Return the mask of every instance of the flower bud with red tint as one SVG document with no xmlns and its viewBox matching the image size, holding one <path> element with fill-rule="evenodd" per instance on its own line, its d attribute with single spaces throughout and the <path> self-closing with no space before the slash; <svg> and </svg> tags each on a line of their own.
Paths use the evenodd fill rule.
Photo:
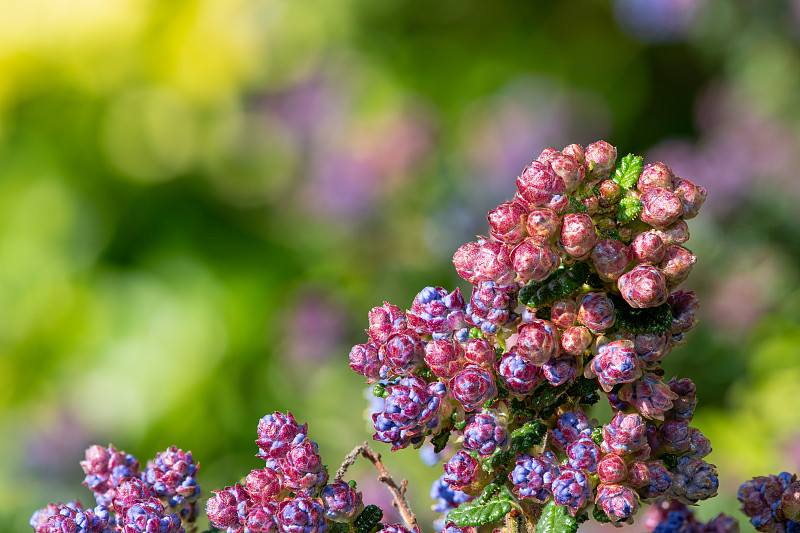
<svg viewBox="0 0 800 533">
<path fill-rule="evenodd" d="M 591 217 L 586 214 L 579 213 L 564 215 L 560 235 L 560 242 L 568 254 L 577 259 L 584 259 L 590 253 L 597 242 L 597 235 L 594 224 Z"/>
<path fill-rule="evenodd" d="M 654 363 L 664 358 L 669 351 L 668 344 L 669 334 L 665 332 L 659 332 L 657 333 L 644 333 L 636 335 L 633 340 L 635 349 L 641 361 L 645 363 Z"/>
<path fill-rule="evenodd" d="M 639 218 L 644 222 L 656 228 L 665 228 L 677 220 L 683 214 L 683 205 L 680 196 L 669 189 L 660 187 L 655 187 L 643 194 L 641 198 L 642 204 L 642 210 Z"/>
<path fill-rule="evenodd" d="M 562 154 L 556 154 L 548 160 L 554 172 L 563 180 L 565 187 L 567 193 L 571 193 L 576 190 L 585 177 L 585 168 L 573 156 Z"/>
<path fill-rule="evenodd" d="M 474 283 L 475 277 L 474 269 L 481 248 L 479 243 L 475 242 L 470 242 L 461 246 L 455 253 L 453 257 L 453 263 L 459 276 L 470 283 Z"/>
<path fill-rule="evenodd" d="M 520 196 L 526 203 L 528 208 L 541 207 L 550 207 L 554 202 L 558 203 L 560 199 L 564 197 L 566 190 L 565 181 L 555 173 L 549 163 L 542 163 L 538 161 L 534 161 L 527 167 L 517 179 L 517 188 Z"/>
<path fill-rule="evenodd" d="M 462 359 L 463 355 L 463 349 L 459 343 L 449 339 L 443 340 L 432 340 L 425 345 L 425 353 L 424 360 L 435 376 L 444 379 L 449 379 L 463 368 L 464 364 Z"/>
<path fill-rule="evenodd" d="M 488 401 L 494 398 L 497 394 L 497 390 L 492 373 L 480 367 L 472 366 L 468 366 L 453 377 L 450 383 L 450 387 L 453 397 L 460 402 L 466 411 L 472 411 L 480 407 Z"/>
<path fill-rule="evenodd" d="M 407 326 L 406 316 L 400 307 L 384 302 L 383 306 L 372 308 L 368 314 L 369 322 L 369 328 L 367 332 L 371 339 L 376 344 L 384 344 L 392 334 L 405 330 Z"/>
<path fill-rule="evenodd" d="M 537 366 L 545 363 L 557 353 L 558 345 L 558 333 L 556 328 L 551 322 L 537 319 L 529 323 L 521 325 L 518 330 L 519 334 L 516 347 L 518 355 L 528 358 Z"/>
<path fill-rule="evenodd" d="M 380 377 L 380 370 L 383 365 L 377 346 L 372 343 L 367 344 L 359 344 L 354 346 L 349 353 L 350 367 L 354 372 L 367 378 L 370 383 L 377 381 Z"/>
<path fill-rule="evenodd" d="M 635 259 L 641 263 L 657 265 L 663 260 L 666 249 L 665 244 L 661 237 L 654 231 L 648 231 L 639 234 L 635 237 L 630 246 Z"/>
<path fill-rule="evenodd" d="M 707 196 L 707 192 L 705 188 L 694 184 L 690 181 L 682 178 L 677 180 L 676 184 L 675 191 L 681 198 L 683 205 L 682 218 L 687 219 L 694 218 L 698 213 Z"/>
<path fill-rule="evenodd" d="M 600 507 L 607 516 L 616 524 L 620 522 L 631 522 L 633 517 L 640 507 L 638 495 L 630 488 L 623 485 L 610 485 L 602 484 L 598 486 L 596 496 L 596 505 Z"/>
<path fill-rule="evenodd" d="M 582 355 L 591 343 L 593 337 L 590 331 L 585 326 L 573 326 L 563 331 L 560 336 L 562 351 L 567 354 L 572 355 Z"/>
<path fill-rule="evenodd" d="M 618 287 L 622 296 L 631 307 L 638 308 L 645 308 L 656 307 L 665 303 L 669 294 L 666 287 L 666 277 L 660 269 L 646 264 L 640 264 L 630 271 L 621 276 L 618 281 Z"/>
<path fill-rule="evenodd" d="M 668 297 L 667 302 L 670 306 L 673 320 L 670 332 L 676 334 L 685 332 L 696 326 L 698 322 L 699 302 L 694 291 L 679 290 L 674 292 Z"/>
<path fill-rule="evenodd" d="M 637 181 L 637 188 L 640 192 L 645 193 L 652 189 L 657 187 L 669 189 L 672 189 L 675 176 L 670 167 L 660 162 L 656 162 L 646 165 L 643 169 Z"/>
<path fill-rule="evenodd" d="M 690 236 L 688 225 L 683 219 L 680 218 L 664 229 L 655 229 L 653 230 L 662 240 L 666 244 L 681 244 L 687 242 Z"/>
<path fill-rule="evenodd" d="M 591 179 L 605 178 L 609 176 L 615 165 L 617 156 L 617 149 L 605 141 L 600 140 L 587 146 L 584 153 L 585 159 L 584 164 Z"/>
<path fill-rule="evenodd" d="M 613 454 L 606 454 L 599 462 L 597 468 L 598 476 L 601 482 L 609 484 L 614 483 L 619 483 L 625 480 L 628 475 L 628 471 L 626 461 L 620 456 Z"/>
<path fill-rule="evenodd" d="M 542 242 L 548 241 L 557 235 L 561 224 L 561 220 L 556 212 L 548 208 L 537 208 L 531 209 L 527 219 L 526 228 L 528 235 L 532 238 Z"/>
<path fill-rule="evenodd" d="M 487 339 L 483 338 L 478 338 L 474 339 L 470 339 L 467 343 L 464 352 L 464 357 L 467 362 L 475 365 L 489 367 L 496 361 L 497 353 Z"/>
<path fill-rule="evenodd" d="M 599 276 L 606 281 L 616 281 L 625 272 L 633 257 L 630 248 L 620 241 L 612 238 L 602 239 L 591 251 L 591 258 Z"/>
<path fill-rule="evenodd" d="M 610 179 L 602 181 L 598 187 L 600 192 L 599 199 L 599 203 L 601 207 L 607 207 L 618 204 L 622 192 L 622 187 L 614 181 Z"/>
<path fill-rule="evenodd" d="M 675 245 L 671 245 L 667 247 L 664 260 L 661 265 L 666 276 L 666 280 L 671 284 L 678 284 L 685 280 L 689 275 L 697 259 L 693 254 L 681 246 Z"/>
<path fill-rule="evenodd" d="M 525 237 L 527 209 L 521 204 L 517 202 L 506 202 L 489 212 L 487 217 L 490 225 L 490 233 L 492 237 L 507 244 L 515 244 L 521 241 Z"/>
<path fill-rule="evenodd" d="M 620 383 L 630 383 L 641 377 L 641 367 L 632 342 L 628 340 L 615 340 L 599 348 L 599 352 L 585 368 L 585 376 L 588 378 L 596 375 L 604 392 L 610 392 L 613 387 Z"/>
<path fill-rule="evenodd" d="M 531 280 L 538 281 L 544 281 L 559 266 L 560 260 L 558 256 L 547 243 L 543 244 L 532 238 L 527 238 L 515 247 L 511 253 L 512 267 L 517 273 L 521 281 L 526 282 Z"/>
<path fill-rule="evenodd" d="M 395 375 L 407 376 L 412 374 L 421 367 L 424 360 L 424 350 L 421 338 L 415 334 L 410 332 L 408 333 L 399 333 L 392 336 L 385 345 L 381 346 L 379 353 L 388 369 Z"/>
<path fill-rule="evenodd" d="M 591 292 L 584 295 L 580 300 L 577 319 L 579 323 L 587 327 L 592 333 L 597 334 L 601 333 L 614 324 L 615 320 L 614 306 L 612 302 L 604 293 L 596 292 Z"/>
<path fill-rule="evenodd" d="M 544 379 L 541 367 L 534 364 L 531 360 L 516 353 L 516 350 L 512 350 L 504 354 L 500 362 L 496 363 L 496 370 L 498 374 L 503 380 L 510 393 L 516 397 L 520 398 L 526 396 Z"/>
<path fill-rule="evenodd" d="M 571 299 L 562 299 L 554 302 L 551 307 L 551 321 L 560 328 L 565 329 L 574 325 L 577 318 L 577 303 Z"/>
<path fill-rule="evenodd" d="M 500 285 L 507 285 L 513 282 L 516 276 L 512 266 L 509 251 L 506 246 L 499 242 L 479 238 L 479 242 L 480 247 L 475 260 L 472 279 L 467 281 L 474 284 L 483 281 L 493 281 Z"/>
</svg>

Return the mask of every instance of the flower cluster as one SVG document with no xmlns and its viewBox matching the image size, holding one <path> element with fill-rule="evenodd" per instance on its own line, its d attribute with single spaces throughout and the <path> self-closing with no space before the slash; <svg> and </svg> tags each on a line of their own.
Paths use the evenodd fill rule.
<svg viewBox="0 0 800 533">
<path fill-rule="evenodd" d="M 683 503 L 675 500 L 662 499 L 658 501 L 648 509 L 644 521 L 647 531 L 654 533 L 740 533 L 739 525 L 735 518 L 721 513 L 708 522 L 699 522 L 690 508 Z"/>
<path fill-rule="evenodd" d="M 392 445 L 392 450 L 431 443 L 438 452 L 451 437 L 459 443 L 438 483 L 474 497 L 504 470 L 508 489 L 517 499 L 542 504 L 551 501 L 573 516 L 588 512 L 615 522 L 631 522 L 640 505 L 665 496 L 690 504 L 716 495 L 718 483 L 715 467 L 703 460 L 712 448 L 699 430 L 689 426 L 696 403 L 694 384 L 688 379 L 663 380 L 662 361 L 697 322 L 698 300 L 693 292 L 680 288 L 697 259 L 684 245 L 690 236 L 686 221 L 697 215 L 707 192 L 659 162 L 642 166 L 642 159 L 631 154 L 618 160 L 616 148 L 600 140 L 584 148 L 573 143 L 562 150 L 547 148 L 517 176 L 515 196 L 488 213 L 489 233 L 461 246 L 452 258 L 457 274 L 473 286 L 466 305 L 458 288 L 452 293 L 441 287 L 425 287 L 406 311 L 387 302 L 369 311 L 368 343 L 356 345 L 350 352 L 350 367 L 372 383 L 381 380 L 373 392 L 384 400 L 384 408 L 373 416 L 375 439 Z M 602 390 L 616 413 L 608 425 L 588 420 L 580 405 L 596 403 Z"/>
<path fill-rule="evenodd" d="M 184 533 L 183 523 L 193 523 L 199 514 L 197 501 L 202 493 L 196 478 L 199 465 L 194 462 L 191 452 L 186 452 L 174 446 L 157 455 L 155 459 L 148 462 L 145 470 L 140 472 L 138 460 L 132 455 L 116 449 L 112 444 L 107 447 L 93 445 L 86 450 L 86 459 L 80 463 L 85 473 L 84 485 L 93 492 L 98 505 L 92 510 L 84 510 L 79 502 L 52 504 L 34 513 L 29 523 L 37 533 L 104 533 L 108 532 L 141 533 L 156 531 L 160 533 Z"/>
<path fill-rule="evenodd" d="M 783 472 L 777 475 L 763 476 L 756 477 L 742 484 L 738 491 L 737 498 L 742 505 L 741 509 L 744 514 L 750 518 L 750 522 L 758 531 L 773 533 L 795 532 L 800 531 L 800 482 L 795 475 Z"/>
</svg>

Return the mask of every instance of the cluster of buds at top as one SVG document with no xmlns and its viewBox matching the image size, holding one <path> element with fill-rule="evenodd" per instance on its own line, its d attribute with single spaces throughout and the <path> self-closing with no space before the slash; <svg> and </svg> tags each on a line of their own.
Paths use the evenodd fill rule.
<svg viewBox="0 0 800 533">
<path fill-rule="evenodd" d="M 112 444 L 107 447 L 93 445 L 86 450 L 86 459 L 80 463 L 85 473 L 84 485 L 93 492 L 98 505 L 92 510 L 84 510 L 79 502 L 51 504 L 33 514 L 30 523 L 36 533 L 106 533 L 110 532 L 143 533 L 154 531 L 161 533 L 184 533 L 184 524 L 193 524 L 199 515 L 198 500 L 202 493 L 196 478 L 199 465 L 194 462 L 191 452 L 186 452 L 174 446 L 158 454 L 154 460 L 148 462 L 145 470 L 140 472 L 139 461 L 132 455 L 116 449 Z"/>
<path fill-rule="evenodd" d="M 473 286 L 468 302 L 460 291 L 428 286 L 417 295 L 408 311 L 388 303 L 369 312 L 368 343 L 356 345 L 350 352 L 350 367 L 375 385 L 374 394 L 385 399 L 384 409 L 374 415 L 375 439 L 392 445 L 392 450 L 431 442 L 438 452 L 452 436 L 461 446 L 445 465 L 444 482 L 476 501 L 461 507 L 485 503 L 484 488 L 497 489 L 497 477 L 505 471 L 505 485 L 527 515 L 534 516 L 550 501 L 574 517 L 593 512 L 596 518 L 629 523 L 641 504 L 663 496 L 690 503 L 716 495 L 718 482 L 714 466 L 702 460 L 711 450 L 709 440 L 689 424 L 696 404 L 694 385 L 687 379 L 665 381 L 661 362 L 697 322 L 698 302 L 695 293 L 681 288 L 697 259 L 684 245 L 690 236 L 686 221 L 697 215 L 707 191 L 676 175 L 660 161 L 643 166 L 641 157 L 629 155 L 618 160 L 616 148 L 601 140 L 584 148 L 573 143 L 562 150 L 547 148 L 517 177 L 515 196 L 488 213 L 489 233 L 458 248 L 452 260 L 458 274 Z M 605 427 L 587 420 L 579 405 L 596 403 L 602 390 L 616 414 Z M 475 525 L 472 517 L 453 520 L 453 527 Z"/>
</svg>

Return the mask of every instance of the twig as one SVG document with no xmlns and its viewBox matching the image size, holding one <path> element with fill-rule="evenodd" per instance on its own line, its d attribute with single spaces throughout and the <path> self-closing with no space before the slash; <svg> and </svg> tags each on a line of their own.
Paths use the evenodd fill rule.
<svg viewBox="0 0 800 533">
<path fill-rule="evenodd" d="M 411 510 L 405 494 L 408 483 L 405 479 L 398 485 L 390 475 L 381 460 L 381 455 L 373 451 L 366 441 L 347 454 L 342 464 L 336 473 L 335 479 L 339 480 L 343 477 L 347 469 L 355 462 L 356 458 L 360 455 L 370 460 L 379 472 L 378 481 L 387 485 L 394 497 L 393 504 L 399 511 L 406 526 L 410 529 L 418 528 L 417 519 Z"/>
</svg>

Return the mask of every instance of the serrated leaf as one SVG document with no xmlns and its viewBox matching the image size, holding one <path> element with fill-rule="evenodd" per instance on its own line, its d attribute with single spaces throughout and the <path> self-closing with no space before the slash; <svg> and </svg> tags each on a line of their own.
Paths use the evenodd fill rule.
<svg viewBox="0 0 800 533">
<path fill-rule="evenodd" d="M 532 447 L 541 443 L 547 431 L 547 426 L 537 421 L 527 423 L 513 432 L 511 436 L 511 450 L 520 453 L 526 453 Z"/>
<path fill-rule="evenodd" d="M 569 202 L 569 206 L 567 210 L 568 213 L 588 213 L 588 210 L 579 199 L 571 195 L 568 196 Z"/>
<path fill-rule="evenodd" d="M 589 276 L 590 268 L 586 263 L 578 262 L 571 267 L 559 269 L 545 280 L 540 282 L 531 281 L 520 290 L 517 300 L 529 307 L 538 308 L 551 303 L 558 299 L 567 297 L 584 284 Z"/>
<path fill-rule="evenodd" d="M 329 528 L 328 533 L 346 533 L 349 531 L 349 527 L 347 523 L 339 522 L 329 522 Z"/>
<path fill-rule="evenodd" d="M 450 437 L 451 433 L 452 425 L 443 429 L 431 439 L 431 444 L 433 445 L 434 453 L 438 453 L 442 451 L 445 447 Z"/>
<path fill-rule="evenodd" d="M 447 520 L 451 521 L 460 527 L 475 526 L 486 524 L 500 520 L 504 516 L 513 509 L 512 498 L 514 498 L 504 485 L 497 486 L 490 485 L 485 489 L 483 494 L 472 502 L 465 503 L 457 508 L 450 511 L 447 515 Z M 487 499 L 485 495 L 493 491 L 497 491 Z"/>
<path fill-rule="evenodd" d="M 536 533 L 575 533 L 578 529 L 578 524 L 576 518 L 570 515 L 566 507 L 556 505 L 552 499 L 545 506 L 535 529 Z"/>
<path fill-rule="evenodd" d="M 367 505 L 353 522 L 353 526 L 357 533 L 370 533 L 378 524 L 383 517 L 383 511 L 377 505 Z"/>
<path fill-rule="evenodd" d="M 617 209 L 616 217 L 618 221 L 624 224 L 636 219 L 642 211 L 642 205 L 641 201 L 635 198 L 626 198 L 621 199 Z"/>
<path fill-rule="evenodd" d="M 643 157 L 632 154 L 627 154 L 618 164 L 612 177 L 615 182 L 625 189 L 631 189 L 637 182 L 642 169 Z"/>
</svg>

